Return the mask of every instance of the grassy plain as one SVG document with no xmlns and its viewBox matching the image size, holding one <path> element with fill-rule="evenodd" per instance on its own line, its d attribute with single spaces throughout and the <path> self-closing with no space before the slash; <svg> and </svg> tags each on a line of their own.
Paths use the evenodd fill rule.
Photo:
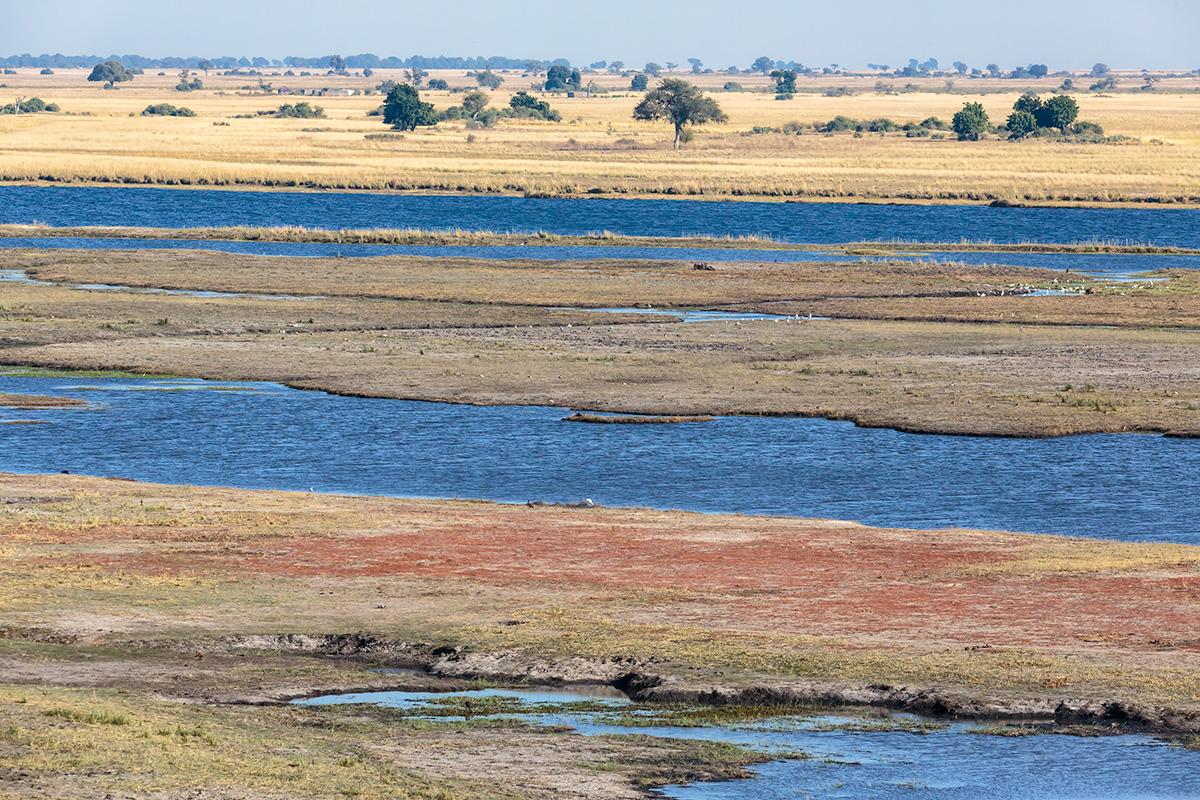
<svg viewBox="0 0 1200 800">
<path fill-rule="evenodd" d="M 752 133 L 754 128 L 823 123 L 837 115 L 917 123 L 933 115 L 947 121 L 966 101 L 981 101 L 995 122 L 1002 122 L 1016 97 L 1029 88 L 1047 94 L 1062 78 L 1037 81 L 957 80 L 948 92 L 943 79 L 882 80 L 891 90 L 876 89 L 877 78 L 805 78 L 794 100 L 776 100 L 762 76 L 736 76 L 748 91 L 716 93 L 730 122 L 703 129 L 683 152 L 671 151 L 669 130 L 630 119 L 639 95 L 620 89 L 626 83 L 614 76 L 588 76 L 615 91 L 586 98 L 550 97 L 550 103 L 564 115 L 561 123 L 506 121 L 488 130 L 468 130 L 461 121 L 398 136 L 367 138 L 388 131 L 378 118 L 366 115 L 380 103 L 380 95 L 312 98 L 261 92 L 254 77 L 208 75 L 203 91 L 175 92 L 176 74 L 141 76 L 111 92 L 87 82 L 85 70 L 65 70 L 48 77 L 21 70 L 0 91 L 59 103 L 63 113 L 0 117 L 0 180 L 420 191 L 775 198 L 884 201 L 957 202 L 999 199 L 1072 204 L 1199 203 L 1200 77 L 1167 78 L 1156 91 L 1078 92 L 1083 118 L 1100 123 L 1108 134 L 1132 138 L 1125 144 L 1073 144 L 1043 140 L 1012 143 L 995 139 L 974 143 L 885 135 Z M 400 80 L 399 72 L 382 71 L 371 77 L 265 77 L 273 86 L 368 89 L 386 78 Z M 327 119 L 239 118 L 304 99 L 325 107 Z M 145 106 L 163 101 L 194 109 L 196 118 L 139 117 Z M 512 91 L 529 88 L 534 78 L 513 72 L 493 98 L 493 106 L 505 106 Z M 456 104 L 462 95 L 431 91 L 427 97 L 440 109 Z M 719 90 L 730 76 L 712 75 L 695 79 L 710 90 Z M 459 88 L 472 82 L 461 73 L 434 73 Z M 850 96 L 824 96 L 842 86 Z"/>
<path fill-rule="evenodd" d="M 73 476 L 0 476 L 0 626 L 2 797 L 85 797 L 105 793 L 171 799 L 199 786 L 235 797 L 551 797 L 567 788 L 580 797 L 637 797 L 640 786 L 689 778 L 729 776 L 753 758 L 738 750 L 624 739 L 592 739 L 473 720 L 416 722 L 364 710 L 288 708 L 277 701 L 320 691 L 432 687 L 433 678 L 366 672 L 372 666 L 424 666 L 449 679 L 445 688 L 470 688 L 470 679 L 624 682 L 648 702 L 709 699 L 785 706 L 862 703 L 962 715 L 1078 720 L 1182 732 L 1194 729 L 1200 707 L 1200 663 L 1192 621 L 1200 610 L 1200 548 L 954 530 L 929 532 L 874 529 L 850 523 L 613 509 L 576 509 L 174 487 Z"/>
<path fill-rule="evenodd" d="M 1034 436 L 1125 431 L 1200 434 L 1200 315 L 1191 272 L 1176 273 L 1169 281 L 1118 286 L 1083 280 L 1091 295 L 1028 297 L 1018 292 L 1064 278 L 1062 273 L 1015 268 L 868 262 L 843 264 L 728 263 L 708 272 L 686 262 L 562 262 L 408 258 L 296 259 L 197 252 L 8 251 L 4 266 L 28 270 L 42 279 L 292 295 L 316 295 L 312 301 L 275 297 L 195 297 L 125 292 L 92 292 L 56 285 L 6 283 L 0 318 L 0 362 L 16 365 L 181 374 L 205 378 L 266 380 L 347 394 L 483 404 L 543 404 L 599 411 L 669 415 L 778 414 L 825 417 L 918 432 Z M 556 310 L 547 306 L 618 307 L 636 303 L 661 308 L 767 309 L 794 315 L 833 313 L 842 319 L 689 323 L 619 314 Z"/>
</svg>

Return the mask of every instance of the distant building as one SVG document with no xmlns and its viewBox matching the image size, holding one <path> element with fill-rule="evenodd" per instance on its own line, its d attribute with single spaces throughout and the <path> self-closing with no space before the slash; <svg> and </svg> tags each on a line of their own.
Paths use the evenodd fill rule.
<svg viewBox="0 0 1200 800">
<path fill-rule="evenodd" d="M 578 91 L 567 91 L 567 98 L 588 98 L 590 94 L 588 90 L 580 90 Z"/>
</svg>

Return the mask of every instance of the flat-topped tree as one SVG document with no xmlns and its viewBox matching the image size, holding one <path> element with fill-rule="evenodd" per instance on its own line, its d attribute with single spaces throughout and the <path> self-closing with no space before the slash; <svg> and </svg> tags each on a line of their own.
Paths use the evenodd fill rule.
<svg viewBox="0 0 1200 800">
<path fill-rule="evenodd" d="M 475 79 L 480 87 L 495 90 L 504 82 L 503 78 L 491 71 L 490 66 L 481 71 L 475 72 Z"/>
<path fill-rule="evenodd" d="M 115 60 L 110 60 L 95 65 L 92 72 L 88 77 L 88 81 L 106 83 L 105 88 L 112 89 L 116 82 L 131 81 L 134 77 L 132 72 Z"/>
<path fill-rule="evenodd" d="M 761 72 L 764 76 L 776 68 L 776 63 L 774 59 L 766 56 L 762 56 L 755 60 L 751 68 L 754 71 Z"/>
<path fill-rule="evenodd" d="M 699 125 L 708 122 L 723 122 L 728 119 L 715 100 L 704 95 L 700 89 L 684 80 L 667 78 L 657 88 L 647 93 L 643 100 L 636 106 L 633 115 L 635 119 L 649 121 L 663 119 L 671 121 L 675 127 L 674 148 L 679 149 L 684 126 Z"/>
</svg>

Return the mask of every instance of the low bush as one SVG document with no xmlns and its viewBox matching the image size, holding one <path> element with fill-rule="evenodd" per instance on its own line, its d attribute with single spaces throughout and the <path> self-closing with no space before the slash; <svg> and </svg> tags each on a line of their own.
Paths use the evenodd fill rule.
<svg viewBox="0 0 1200 800">
<path fill-rule="evenodd" d="M 323 107 L 310 105 L 306 100 L 295 104 L 286 104 L 282 105 L 275 111 L 260 112 L 260 115 L 272 115 L 278 118 L 325 118 L 325 113 Z"/>
<path fill-rule="evenodd" d="M 857 121 L 843 115 L 837 115 L 835 118 L 824 124 L 821 128 L 822 131 L 829 133 L 855 130 L 858 125 Z"/>
<path fill-rule="evenodd" d="M 160 116 L 193 117 L 197 115 L 194 111 L 185 107 L 179 107 L 166 103 L 162 103 L 148 106 L 142 113 L 143 116 Z"/>
<path fill-rule="evenodd" d="M 892 132 L 898 129 L 897 123 L 888 118 L 879 118 L 866 121 L 856 124 L 855 129 L 860 132 Z"/>
<path fill-rule="evenodd" d="M 48 104 L 39 98 L 35 97 L 20 102 L 18 106 L 16 102 L 0 107 L 0 114 L 22 114 L 39 113 L 44 111 L 49 112 L 56 112 L 60 110 L 57 104 Z"/>
</svg>

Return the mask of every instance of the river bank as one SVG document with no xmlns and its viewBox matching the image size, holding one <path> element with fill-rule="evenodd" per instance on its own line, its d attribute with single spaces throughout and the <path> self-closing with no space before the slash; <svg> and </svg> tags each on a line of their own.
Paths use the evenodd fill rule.
<svg viewBox="0 0 1200 800">
<path fill-rule="evenodd" d="M 337 728 L 322 727 L 315 711 L 279 707 L 292 698 L 358 690 L 456 688 L 503 684 L 614 684 L 646 703 L 834 708 L 862 706 L 962 719 L 1013 720 L 1187 736 L 1200 729 L 1200 668 L 1192 627 L 1200 602 L 1200 548 L 955 530 L 925 532 L 878 529 L 842 522 L 557 506 L 510 506 L 468 501 L 425 501 L 169 486 L 86 477 L 0 475 L 0 539 L 4 546 L 0 651 L 5 697 L 14 701 L 14 734 L 1 743 L 32 783 L 58 787 L 63 796 L 85 796 L 98 780 L 76 771 L 67 750 L 46 749 L 31 773 L 28 748 L 43 735 L 98 742 L 86 760 L 97 775 L 133 759 L 140 774 L 100 780 L 125 791 L 215 776 L 214 755 L 241 763 L 264 755 L 271 766 L 252 778 L 239 766 L 222 785 L 278 789 L 290 769 L 268 750 L 283 745 L 304 774 L 339 774 L 335 762 L 351 756 L 419 776 L 448 738 L 508 763 L 544 763 L 565 781 L 598 758 L 616 765 L 588 796 L 626 796 L 705 771 L 726 778 L 754 757 L 672 748 L 666 755 L 638 741 L 580 744 L 562 731 L 516 732 L 498 742 L 494 726 L 467 720 L 441 727 L 404 723 L 387 759 L 364 743 L 380 735 L 380 720 L 353 714 Z M 201 727 L 216 742 L 168 775 L 146 767 L 155 726 Z M 124 749 L 113 753 L 100 714 L 133 720 L 112 730 Z M 378 667 L 419 667 L 431 674 L 370 672 Z M 488 796 L 486 774 L 471 789 Z M 149 724 L 149 743 L 133 735 Z"/>
</svg>

